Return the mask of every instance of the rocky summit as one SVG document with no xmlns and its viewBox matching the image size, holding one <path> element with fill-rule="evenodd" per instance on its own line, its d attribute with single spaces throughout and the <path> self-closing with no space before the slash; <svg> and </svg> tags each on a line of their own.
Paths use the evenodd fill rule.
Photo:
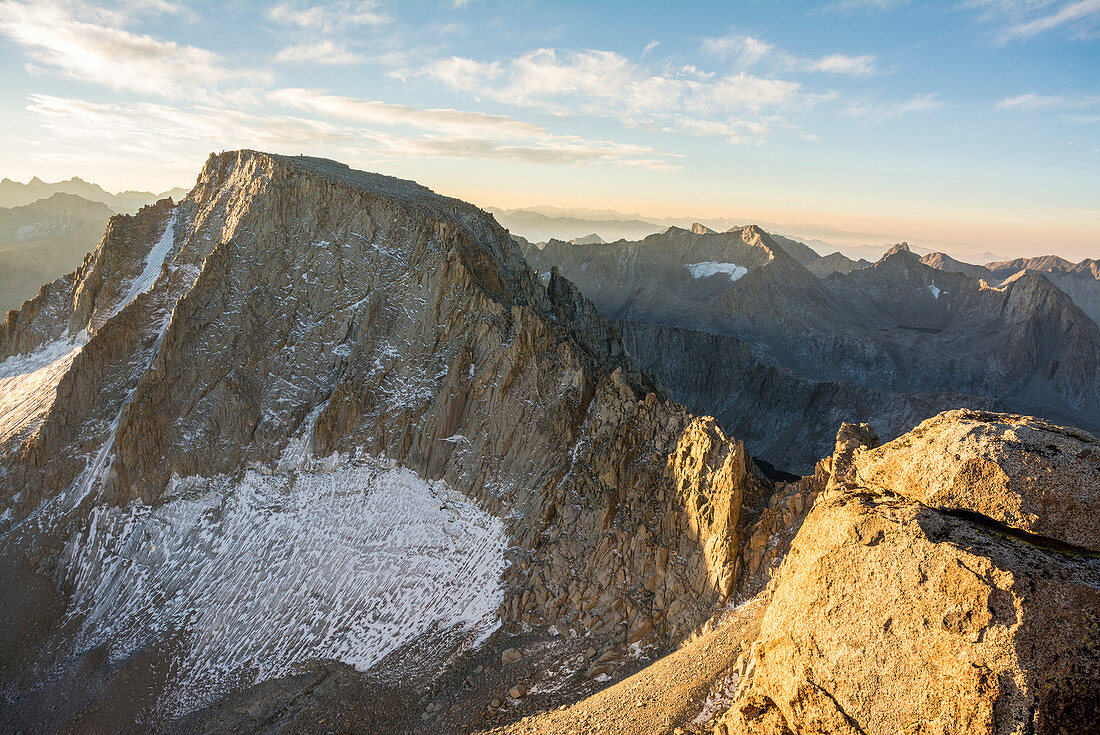
<svg viewBox="0 0 1100 735">
<path fill-rule="evenodd" d="M 0 731 L 79 733 L 1035 733 L 1096 733 L 1100 715 L 1100 461 L 1096 324 L 1045 279 L 1027 272 L 1003 288 L 926 266 L 904 249 L 852 274 L 818 278 L 799 261 L 810 256 L 752 226 L 724 233 L 674 229 L 631 245 L 583 238 L 526 252 L 488 213 L 415 184 L 314 158 L 241 151 L 211 155 L 190 192 L 110 219 L 100 242 L 74 272 L 45 285 L 0 326 Z M 835 420 L 861 401 L 871 424 Z M 780 458 L 805 476 L 763 470 Z M 886 316 L 886 333 L 869 336 L 869 320 Z"/>
</svg>

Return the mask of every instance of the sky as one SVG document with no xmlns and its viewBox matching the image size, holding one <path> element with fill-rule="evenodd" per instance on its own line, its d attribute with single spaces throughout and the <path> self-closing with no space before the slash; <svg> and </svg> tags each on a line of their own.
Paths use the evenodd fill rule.
<svg viewBox="0 0 1100 735">
<path fill-rule="evenodd" d="M 1100 257 L 1100 0 L 878 0 L 673 2 L 526 2 L 522 0 L 228 2 L 0 0 L 0 175 L 17 180 L 83 177 L 112 190 L 190 187 L 209 152 L 245 148 L 325 156 L 362 168 L 417 180 L 437 191 L 485 206 L 610 209 L 647 216 L 777 222 L 789 234 L 854 245 L 901 241 L 962 256 L 1055 253 L 1071 258 Z"/>
</svg>

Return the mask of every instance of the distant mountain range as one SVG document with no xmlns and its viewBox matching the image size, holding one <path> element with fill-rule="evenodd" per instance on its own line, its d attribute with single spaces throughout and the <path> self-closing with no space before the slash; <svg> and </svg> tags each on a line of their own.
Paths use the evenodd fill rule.
<svg viewBox="0 0 1100 735">
<path fill-rule="evenodd" d="M 103 203 L 90 201 L 74 194 L 56 193 L 48 198 L 18 207 L 0 208 L 0 314 L 16 308 L 36 294 L 41 286 L 78 267 L 87 253 L 93 250 L 101 237 L 107 220 L 116 213 Z"/>
<path fill-rule="evenodd" d="M 971 267 L 939 252 L 919 257 L 900 243 L 876 262 L 854 261 L 837 252 L 822 258 L 803 243 L 750 226 L 718 232 L 697 223 L 689 229 L 674 227 L 637 241 L 585 245 L 553 240 L 542 246 L 519 242 L 532 266 L 543 272 L 556 267 L 620 327 L 627 350 L 689 410 L 711 413 L 755 455 L 783 469 L 806 473 L 829 450 L 830 430 L 843 421 L 870 421 L 889 439 L 939 411 L 966 406 L 1032 413 L 1092 429 L 1100 428 L 1100 327 L 1097 323 L 1100 281 L 1095 260 L 1074 264 L 1048 257 Z"/>
<path fill-rule="evenodd" d="M 663 229 L 662 224 L 638 218 L 622 219 L 616 217 L 617 213 L 608 213 L 607 217 L 599 218 L 581 217 L 564 214 L 546 213 L 531 209 L 500 209 L 491 207 L 486 209 L 508 230 L 533 242 L 547 241 L 556 237 L 567 240 L 581 237 L 598 232 L 600 237 L 612 240 L 641 238 Z"/>
<path fill-rule="evenodd" d="M 26 205 L 59 193 L 76 195 L 89 201 L 102 203 L 115 212 L 132 214 L 142 207 L 167 197 L 177 200 L 187 193 L 187 189 L 177 187 L 158 194 L 146 191 L 126 191 L 113 194 L 96 184 L 74 177 L 68 180 L 50 183 L 34 177 L 27 183 L 20 183 L 7 178 L 0 180 L 0 207 L 8 208 Z"/>
<path fill-rule="evenodd" d="M 568 241 L 591 233 L 609 241 L 641 239 L 650 234 L 660 233 L 671 225 L 689 230 L 700 218 L 686 217 L 656 217 L 604 209 L 572 208 L 539 206 L 510 209 L 487 207 L 488 211 L 510 232 L 534 243 L 547 242 L 552 239 Z M 773 234 L 785 233 L 782 237 L 804 244 L 819 254 L 838 252 L 855 262 L 865 260 L 869 263 L 879 259 L 893 244 L 883 235 L 879 244 L 841 245 L 814 237 L 804 236 L 814 228 L 809 225 L 786 224 L 746 218 L 719 217 L 702 219 L 710 230 L 725 231 L 752 223 Z M 1003 261 L 1005 256 L 972 248 L 960 252 L 970 260 L 978 262 Z M 857 235 L 873 241 L 877 236 L 869 233 L 838 232 L 837 235 L 849 241 Z M 930 248 L 913 247 L 912 251 L 920 255 L 932 253 Z M 829 237 L 827 232 L 821 236 Z"/>
</svg>

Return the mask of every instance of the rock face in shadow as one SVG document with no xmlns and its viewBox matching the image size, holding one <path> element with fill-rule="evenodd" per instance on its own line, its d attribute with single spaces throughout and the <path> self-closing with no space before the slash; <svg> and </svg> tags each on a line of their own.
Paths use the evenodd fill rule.
<svg viewBox="0 0 1100 735">
<path fill-rule="evenodd" d="M 827 486 L 802 523 L 789 552 L 772 581 L 758 639 L 744 659 L 736 697 L 720 724 L 730 732 L 941 733 L 1093 732 L 1100 714 L 1100 571 L 1095 520 L 1100 511 L 1095 489 L 1100 470 L 1090 458 L 1098 443 L 1092 436 L 1024 417 L 952 411 L 928 421 L 910 434 L 876 449 L 867 429 L 848 425 L 840 431 Z M 977 457 L 994 476 L 970 474 Z"/>
<path fill-rule="evenodd" d="M 693 413 L 714 415 L 722 427 L 741 440 L 755 457 L 762 458 L 790 472 L 811 473 L 817 461 L 830 453 L 836 428 L 845 421 L 856 419 L 873 424 L 887 440 L 901 435 L 929 416 L 954 408 L 1004 409 L 997 398 L 956 394 L 897 391 L 867 387 L 850 381 L 815 381 L 794 370 L 769 364 L 758 357 L 747 343 L 733 336 L 634 321 L 618 321 L 625 351 L 637 358 L 643 370 L 668 389 Z"/>
<path fill-rule="evenodd" d="M 1072 298 L 1075 303 L 1095 322 L 1100 323 L 1100 263 L 1095 259 L 1086 259 L 1078 263 L 1072 263 L 1060 257 L 1048 255 L 1044 256 L 989 263 L 985 267 L 995 278 L 1003 281 L 1011 278 L 1022 271 L 1040 274 Z"/>
<path fill-rule="evenodd" d="M 184 589 L 151 594 L 151 608 L 119 620 L 123 634 L 97 620 L 145 590 L 127 568 L 170 564 L 157 545 L 179 541 L 164 528 L 205 529 L 186 545 L 191 567 L 241 575 L 215 555 L 246 542 L 232 518 L 294 518 L 294 497 L 329 476 L 334 487 L 353 471 L 373 478 L 403 467 L 443 496 L 453 490 L 501 523 L 508 542 L 495 625 L 514 634 L 536 627 L 587 639 L 601 652 L 633 645 L 657 652 L 690 636 L 739 585 L 741 506 L 770 492 L 740 443 L 668 399 L 624 353 L 618 333 L 565 278 L 538 279 L 506 232 L 482 211 L 409 182 L 355 171 L 334 162 L 242 151 L 211 156 L 188 197 L 113 218 L 99 247 L 75 273 L 51 284 L 0 328 L 0 404 L 27 407 L 0 443 L 0 558 L 12 585 L 45 590 L 41 599 L 23 596 L 0 607 L 7 630 L 0 674 L 10 705 L 0 722 L 13 727 L 58 730 L 107 720 L 114 731 L 145 731 L 141 721 L 166 722 L 181 712 L 161 704 L 182 701 L 172 672 L 143 680 L 142 671 L 176 672 L 175 662 L 197 657 L 207 610 Z M 289 615 L 308 614 L 318 621 L 290 635 L 307 636 L 316 625 L 340 620 L 347 596 L 330 597 L 328 582 L 293 588 Z M 401 665 L 426 686 L 447 671 L 449 643 L 424 641 Z M 241 595 L 268 584 L 264 563 L 242 559 Z M 218 675 L 247 689 L 260 674 L 233 670 Z M 320 546 L 310 569 L 322 569 L 341 548 Z M 204 706 L 215 706 L 225 688 L 204 695 Z M 277 484 L 286 500 L 265 500 Z M 217 590 L 220 577 L 202 581 Z"/>
<path fill-rule="evenodd" d="M 1094 259 L 1086 259 L 1078 263 L 1073 263 L 1057 256 L 1050 255 L 988 263 L 983 266 L 960 262 L 938 251 L 921 257 L 921 262 L 943 271 L 959 272 L 982 279 L 993 285 L 1002 284 L 1022 272 L 1030 272 L 1041 275 L 1072 299 L 1077 306 L 1096 323 L 1100 324 L 1100 263 Z"/>
</svg>

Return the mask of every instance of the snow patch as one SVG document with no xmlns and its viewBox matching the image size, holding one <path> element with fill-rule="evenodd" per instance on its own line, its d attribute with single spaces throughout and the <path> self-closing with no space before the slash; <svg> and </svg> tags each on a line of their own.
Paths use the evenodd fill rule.
<svg viewBox="0 0 1100 735">
<path fill-rule="evenodd" d="M 740 677 L 737 672 L 733 672 L 714 682 L 699 713 L 692 722 L 696 724 L 703 724 L 707 722 L 717 714 L 728 710 L 733 704 L 736 699 Z"/>
<path fill-rule="evenodd" d="M 507 540 L 502 523 L 441 482 L 427 482 L 410 471 L 371 461 L 344 461 L 327 471 L 321 462 L 295 473 L 271 474 L 250 470 L 240 479 L 194 477 L 174 480 L 168 500 L 154 507 L 138 503 L 124 507 L 98 506 L 91 511 L 85 529 L 69 541 L 64 557 L 67 586 L 73 590 L 69 615 L 79 622 L 78 651 L 106 644 L 112 660 L 121 660 L 138 649 L 169 640 L 179 640 L 171 683 L 161 709 L 170 715 L 192 711 L 238 685 L 286 676 L 308 660 L 335 659 L 365 672 L 386 655 L 433 632 L 468 646 L 478 645 L 500 625 L 494 614 L 503 600 L 502 574 Z"/>
<path fill-rule="evenodd" d="M 44 414 L 55 397 L 58 384 L 71 365 L 76 356 L 87 342 L 87 332 L 81 332 L 76 338 L 68 337 L 47 343 L 31 353 L 11 356 L 0 363 L 0 444 L 32 425 Z"/>
<path fill-rule="evenodd" d="M 32 223 L 18 227 L 15 233 L 15 242 L 22 242 L 35 236 L 41 231 L 45 229 L 45 225 L 42 223 Z"/>
<path fill-rule="evenodd" d="M 934 283 L 933 283 L 928 286 L 929 291 L 937 301 L 941 293 L 946 293 L 945 291 L 941 291 L 941 289 L 937 288 Z"/>
<path fill-rule="evenodd" d="M 685 265 L 693 277 L 693 278 L 700 279 L 715 275 L 722 274 L 728 275 L 730 281 L 737 281 L 749 271 L 746 267 L 733 263 L 728 263 L 707 261 Z"/>
</svg>

